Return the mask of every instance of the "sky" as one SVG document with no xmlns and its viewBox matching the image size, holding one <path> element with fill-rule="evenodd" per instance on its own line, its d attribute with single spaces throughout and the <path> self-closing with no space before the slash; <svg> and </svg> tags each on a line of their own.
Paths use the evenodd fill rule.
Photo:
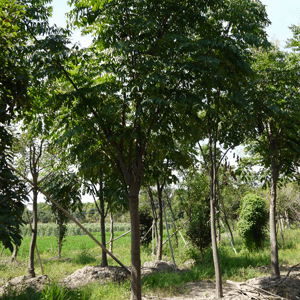
<svg viewBox="0 0 300 300">
<path fill-rule="evenodd" d="M 279 40 L 281 47 L 284 47 L 287 39 L 292 37 L 291 31 L 288 27 L 292 25 L 300 25 L 300 0 L 261 0 L 262 4 L 266 5 L 266 9 L 269 19 L 272 23 L 266 30 L 269 37 L 269 41 Z M 71 9 L 67 4 L 67 0 L 53 0 L 52 7 L 53 5 L 53 18 L 50 20 L 58 26 L 64 27 L 66 23 L 66 18 L 65 13 Z M 89 45 L 91 41 L 91 37 L 80 37 L 80 32 L 77 31 L 74 35 L 74 41 L 80 41 L 81 45 L 85 47 Z"/>
</svg>

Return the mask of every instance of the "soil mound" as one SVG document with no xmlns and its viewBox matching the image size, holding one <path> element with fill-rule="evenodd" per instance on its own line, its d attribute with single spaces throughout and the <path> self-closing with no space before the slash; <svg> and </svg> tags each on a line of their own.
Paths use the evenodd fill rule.
<svg viewBox="0 0 300 300">
<path fill-rule="evenodd" d="M 13 290 L 14 291 L 19 292 L 26 289 L 31 288 L 39 291 L 45 288 L 45 283 L 50 283 L 50 280 L 47 275 L 45 275 L 37 276 L 33 278 L 27 275 L 24 276 L 21 276 L 13 278 L 4 285 L 0 287 L 0 295 L 5 294 L 3 293 L 8 293 Z"/>
<path fill-rule="evenodd" d="M 98 281 L 105 283 L 108 281 L 114 281 L 121 282 L 129 276 L 123 268 L 114 266 L 103 267 L 99 266 L 85 266 L 84 268 L 76 270 L 76 271 L 62 280 L 61 283 L 66 286 L 72 288 L 76 288 L 82 285 L 93 282 Z"/>
<path fill-rule="evenodd" d="M 163 260 L 155 260 L 153 261 L 145 262 L 142 267 L 142 275 L 145 275 L 154 272 L 169 272 L 174 271 L 174 265 L 170 262 Z"/>
</svg>

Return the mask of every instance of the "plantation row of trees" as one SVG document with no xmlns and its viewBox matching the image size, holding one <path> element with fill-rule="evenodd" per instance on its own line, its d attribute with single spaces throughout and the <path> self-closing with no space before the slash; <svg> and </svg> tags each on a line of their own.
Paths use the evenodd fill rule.
<svg viewBox="0 0 300 300">
<path fill-rule="evenodd" d="M 261 1 L 210 0 L 206 1 L 111 1 L 68 1 L 72 8 L 68 15 L 69 28 L 50 27 L 48 21 L 52 11 L 49 0 L 19 1 L 2 0 L 0 10 L 0 75 L 1 117 L 0 212 L 1 216 L 0 237 L 4 246 L 13 249 L 13 245 L 20 245 L 23 204 L 31 196 L 33 204 L 33 226 L 28 269 L 29 275 L 34 276 L 34 251 L 37 235 L 37 201 L 39 192 L 45 195 L 59 227 L 59 243 L 62 244 L 67 218 L 61 208 L 70 213 L 82 210 L 81 193 L 93 196 L 95 208 L 100 215 L 101 243 L 105 245 L 105 218 L 112 213 L 129 211 L 131 227 L 131 300 L 141 300 L 140 223 L 140 197 L 147 193 L 157 235 L 157 258 L 161 259 L 164 208 L 168 205 L 174 221 L 185 212 L 191 223 L 201 221 L 200 228 L 210 227 L 210 239 L 214 259 L 217 299 L 222 297 L 221 269 L 218 256 L 216 223 L 221 222 L 220 211 L 228 229 L 238 213 L 234 208 L 246 182 L 255 188 L 256 181 L 249 170 L 255 165 L 262 166 L 260 178 L 270 189 L 269 227 L 271 246 L 271 276 L 280 277 L 277 243 L 276 218 L 297 219 L 298 203 L 288 205 L 281 211 L 277 210 L 277 185 L 284 179 L 297 182 L 300 144 L 299 57 L 299 27 L 292 25 L 293 37 L 286 45 L 294 51 L 286 52 L 268 42 L 265 31 L 269 21 Z M 227 154 L 241 143 L 247 146 L 250 158 L 238 162 L 238 167 L 235 171 L 228 163 Z M 93 36 L 93 43 L 85 49 L 71 42 L 71 30 L 75 28 Z M 174 192 L 168 191 L 169 185 L 177 180 L 176 173 L 185 177 L 181 188 Z M 176 215 L 170 204 L 172 198 L 180 198 L 181 206 Z M 224 197 L 226 189 L 233 189 L 232 199 Z M 102 265 L 107 265 L 106 253 L 103 249 Z M 203 239 L 207 240 L 207 231 L 203 229 Z"/>
</svg>

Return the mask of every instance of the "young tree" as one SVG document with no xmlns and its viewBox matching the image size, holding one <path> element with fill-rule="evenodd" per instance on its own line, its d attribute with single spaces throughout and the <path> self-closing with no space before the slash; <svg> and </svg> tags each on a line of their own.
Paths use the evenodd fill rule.
<svg viewBox="0 0 300 300">
<path fill-rule="evenodd" d="M 41 134 L 39 137 L 32 136 L 32 133 L 37 134 L 37 128 L 32 124 L 28 129 L 28 131 L 23 133 L 18 141 L 16 141 L 14 148 L 15 154 L 18 158 L 16 162 L 18 172 L 23 178 L 27 178 L 31 181 L 33 185 L 28 187 L 32 193 L 33 217 L 32 232 L 32 236 L 29 253 L 28 272 L 31 277 L 35 277 L 34 258 L 34 254 L 37 237 L 37 202 L 39 190 L 44 180 L 53 173 L 55 163 L 55 159 L 48 154 L 47 151 L 48 144 Z"/>
<path fill-rule="evenodd" d="M 61 170 L 56 172 L 45 180 L 41 188 L 53 199 L 66 210 L 70 212 L 74 212 L 77 210 L 81 211 L 82 206 L 81 197 L 81 183 L 79 179 L 75 173 L 68 170 Z M 66 224 L 70 219 L 59 209 L 56 206 L 49 202 L 48 198 L 45 199 L 51 206 L 52 213 L 56 216 L 55 217 L 58 227 L 58 258 L 61 258 L 61 252 L 64 239 L 66 235 Z"/>
</svg>

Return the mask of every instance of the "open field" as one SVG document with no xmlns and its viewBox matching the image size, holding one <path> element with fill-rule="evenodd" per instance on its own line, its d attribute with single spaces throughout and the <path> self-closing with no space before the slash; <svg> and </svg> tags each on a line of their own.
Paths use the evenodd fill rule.
<svg viewBox="0 0 300 300">
<path fill-rule="evenodd" d="M 37 242 L 45 273 L 56 282 L 87 265 L 95 266 L 101 264 L 101 250 L 88 236 L 68 236 L 62 250 L 62 258 L 57 260 L 57 243 L 55 237 L 39 237 Z M 178 248 L 174 247 L 176 265 L 181 266 L 188 259 L 193 258 L 198 262 L 195 266 L 185 272 L 153 274 L 143 278 L 143 283 L 142 293 L 156 293 L 167 296 L 179 294 L 185 290 L 184 284 L 193 281 L 214 279 L 214 271 L 211 250 L 206 252 L 201 263 L 198 252 L 184 246 L 181 238 Z M 236 237 L 235 243 L 238 254 L 235 254 L 228 241 L 224 235 L 219 248 L 221 268 L 224 280 L 229 279 L 235 281 L 244 281 L 251 278 L 267 275 L 270 263 L 269 244 L 266 243 L 265 248 L 258 252 L 250 253 L 242 248 L 240 240 Z M 128 280 L 120 284 L 116 283 L 102 284 L 92 284 L 74 291 L 69 292 L 69 299 L 130 299 L 130 284 Z M 26 237 L 21 245 L 16 263 L 9 263 L 10 255 L 9 251 L 5 250 L 0 258 L 0 281 L 1 285 L 12 278 L 27 274 L 27 260 L 30 238 Z M 291 266 L 300 262 L 300 252 L 299 229 L 285 230 L 285 241 L 284 246 L 279 238 L 279 257 L 281 266 Z M 114 242 L 114 255 L 125 265 L 130 266 L 130 234 Z M 47 299 L 39 292 L 30 292 L 34 294 L 17 296 L 2 299 Z M 151 247 L 142 249 L 141 258 L 142 264 L 147 261 L 151 261 L 155 259 L 151 254 Z M 168 244 L 164 244 L 164 260 L 172 261 Z M 38 259 L 35 263 L 37 276 L 41 274 Z M 108 265 L 117 265 L 110 257 Z M 100 241 L 100 233 L 95 233 L 96 238 Z M 125 232 L 116 232 L 115 236 L 118 236 Z"/>
</svg>

